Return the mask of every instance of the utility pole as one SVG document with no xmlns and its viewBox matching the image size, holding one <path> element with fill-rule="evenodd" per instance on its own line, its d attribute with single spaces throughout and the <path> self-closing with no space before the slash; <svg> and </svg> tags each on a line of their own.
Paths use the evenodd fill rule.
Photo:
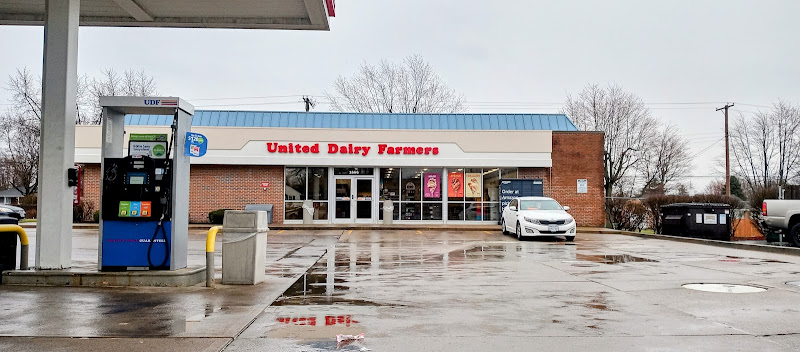
<svg viewBox="0 0 800 352">
<path fill-rule="evenodd" d="M 730 175 L 729 145 L 728 122 L 728 109 L 735 105 L 732 103 L 727 103 L 724 107 L 715 109 L 717 111 L 724 110 L 725 122 L 725 152 L 726 174 L 726 196 L 730 198 L 731 194 Z"/>
<path fill-rule="evenodd" d="M 309 97 L 308 96 L 304 96 L 303 99 L 304 104 L 305 102 L 305 111 L 308 112 L 314 107 L 316 103 Z"/>
</svg>

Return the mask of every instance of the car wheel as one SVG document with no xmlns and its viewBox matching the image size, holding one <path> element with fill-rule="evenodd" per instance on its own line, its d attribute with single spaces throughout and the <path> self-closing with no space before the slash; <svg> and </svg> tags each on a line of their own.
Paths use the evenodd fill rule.
<svg viewBox="0 0 800 352">
<path fill-rule="evenodd" d="M 509 233 L 509 231 L 507 231 L 505 220 L 503 219 L 501 222 L 501 230 L 503 235 L 508 235 Z"/>
<path fill-rule="evenodd" d="M 791 228 L 790 234 L 790 238 L 791 242 L 793 242 L 795 246 L 800 246 L 800 223 L 798 223 Z"/>
<path fill-rule="evenodd" d="M 566 241 L 570 242 L 574 241 L 575 236 L 565 236 Z"/>
<path fill-rule="evenodd" d="M 516 235 L 518 240 L 522 240 L 522 231 L 520 223 L 518 222 L 516 225 Z"/>
</svg>

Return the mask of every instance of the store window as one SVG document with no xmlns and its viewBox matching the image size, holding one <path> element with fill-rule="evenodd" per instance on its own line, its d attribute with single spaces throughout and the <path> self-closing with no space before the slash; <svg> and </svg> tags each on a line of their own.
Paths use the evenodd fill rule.
<svg viewBox="0 0 800 352">
<path fill-rule="evenodd" d="M 296 167 L 285 167 L 285 180 L 286 184 L 285 189 L 285 200 L 290 201 L 301 201 L 306 199 L 306 184 L 307 168 L 303 167 L 300 168 Z"/>
<path fill-rule="evenodd" d="M 421 201 L 421 179 L 422 169 L 414 168 L 401 168 L 401 185 L 402 201 Z"/>
<path fill-rule="evenodd" d="M 499 217 L 499 188 L 500 178 L 516 178 L 518 173 L 516 168 L 449 168 L 446 183 L 447 191 L 447 219 L 455 221 L 497 221 Z"/>
<path fill-rule="evenodd" d="M 420 203 L 413 203 L 407 202 L 401 204 L 401 220 L 421 220 L 421 208 Z"/>
<path fill-rule="evenodd" d="M 502 178 L 507 179 L 514 179 L 518 178 L 518 169 L 514 168 L 500 168 L 501 176 Z"/>
<path fill-rule="evenodd" d="M 386 200 L 399 201 L 400 199 L 400 168 L 380 168 L 380 201 Z"/>
<path fill-rule="evenodd" d="M 465 220 L 464 203 L 457 203 L 449 202 L 448 205 L 448 220 Z"/>
<path fill-rule="evenodd" d="M 381 168 L 380 171 L 379 198 L 381 202 L 378 213 L 379 220 L 383 221 L 383 208 L 384 206 L 383 201 L 393 201 L 393 220 L 399 220 L 400 216 L 400 206 L 399 202 L 401 193 L 400 188 L 400 168 Z"/>
<path fill-rule="evenodd" d="M 318 220 L 324 220 L 328 219 L 328 167 L 285 167 L 285 220 L 302 220 L 303 216 L 303 210 L 302 205 L 305 200 L 313 200 L 313 219 Z"/>
</svg>

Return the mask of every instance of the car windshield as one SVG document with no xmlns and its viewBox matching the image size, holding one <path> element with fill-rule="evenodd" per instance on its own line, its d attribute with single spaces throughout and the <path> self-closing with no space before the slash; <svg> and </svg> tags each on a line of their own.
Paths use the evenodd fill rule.
<svg viewBox="0 0 800 352">
<path fill-rule="evenodd" d="M 520 205 L 519 210 L 562 210 L 560 204 L 553 200 L 520 200 Z"/>
</svg>

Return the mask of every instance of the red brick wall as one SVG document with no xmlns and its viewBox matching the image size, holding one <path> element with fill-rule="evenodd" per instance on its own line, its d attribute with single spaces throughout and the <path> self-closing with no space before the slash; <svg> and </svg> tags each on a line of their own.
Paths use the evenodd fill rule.
<svg viewBox="0 0 800 352">
<path fill-rule="evenodd" d="M 550 170 L 546 168 L 519 168 L 519 178 L 540 178 L 544 180 L 544 194 L 557 200 L 563 205 L 571 206 L 570 212 L 575 218 L 578 226 L 605 226 L 603 164 L 603 154 L 604 134 L 596 132 L 553 132 L 552 171 L 552 184 L 550 178 Z M 588 185 L 588 194 L 577 194 L 577 179 L 587 179 Z"/>
<path fill-rule="evenodd" d="M 190 223 L 203 223 L 208 222 L 208 212 L 219 209 L 233 209 L 242 210 L 248 204 L 273 204 L 273 223 L 282 223 L 284 214 L 284 170 L 283 166 L 221 165 L 192 165 L 190 176 Z M 265 191 L 261 186 L 261 182 L 270 182 L 269 186 Z"/>
<path fill-rule="evenodd" d="M 100 204 L 100 189 L 101 187 L 100 164 L 83 164 L 81 168 L 82 178 L 81 200 L 91 202 L 91 203 L 95 210 L 99 210 Z"/>
<path fill-rule="evenodd" d="M 192 165 L 190 173 L 190 214 L 189 223 L 208 223 L 208 212 L 219 209 L 243 209 L 248 204 L 273 204 L 273 223 L 282 223 L 284 214 L 283 205 L 283 182 L 284 170 L 283 166 Z M 100 199 L 100 164 L 86 164 L 83 170 L 83 200 L 91 201 L 96 209 L 99 209 Z M 260 186 L 263 181 L 270 182 L 269 187 L 265 190 Z"/>
</svg>

